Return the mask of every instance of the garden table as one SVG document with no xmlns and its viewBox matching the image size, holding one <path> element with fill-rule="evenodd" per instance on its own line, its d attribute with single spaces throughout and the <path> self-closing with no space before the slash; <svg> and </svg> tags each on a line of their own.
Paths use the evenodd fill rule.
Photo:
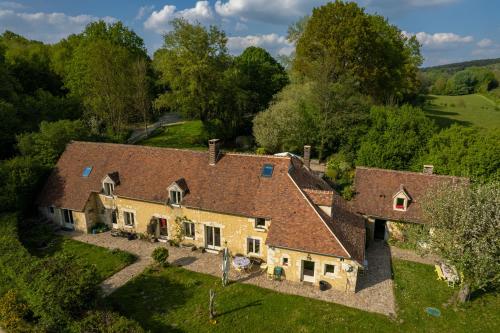
<svg viewBox="0 0 500 333">
<path fill-rule="evenodd" d="M 248 257 L 240 256 L 236 256 L 233 260 L 233 265 L 237 270 L 246 269 L 250 264 L 250 260 Z"/>
</svg>

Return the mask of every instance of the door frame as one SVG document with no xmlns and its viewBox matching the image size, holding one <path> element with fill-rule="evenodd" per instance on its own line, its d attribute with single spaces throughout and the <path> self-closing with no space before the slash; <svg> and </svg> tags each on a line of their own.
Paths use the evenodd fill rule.
<svg viewBox="0 0 500 333">
<path fill-rule="evenodd" d="M 75 228 L 75 222 L 73 212 L 73 210 L 62 208 L 61 211 L 62 219 L 62 223 L 65 228 L 72 229 L 74 230 Z M 69 212 L 68 213 L 68 216 L 71 221 L 72 222 L 68 223 L 66 221 L 65 215 L 65 211 Z"/>
<path fill-rule="evenodd" d="M 316 262 L 315 262 L 311 260 L 306 260 L 302 259 L 301 262 L 301 281 L 305 282 L 309 282 L 314 283 L 316 279 L 316 273 L 315 275 L 316 266 Z M 314 266 L 312 271 L 313 275 L 312 276 L 304 274 L 304 270 L 305 262 L 309 262 L 313 263 L 313 267 Z"/>
</svg>

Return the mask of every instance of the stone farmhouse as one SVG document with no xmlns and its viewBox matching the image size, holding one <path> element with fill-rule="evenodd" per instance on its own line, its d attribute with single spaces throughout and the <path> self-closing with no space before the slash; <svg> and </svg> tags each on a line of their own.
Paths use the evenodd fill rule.
<svg viewBox="0 0 500 333">
<path fill-rule="evenodd" d="M 37 204 L 42 215 L 66 228 L 89 232 L 96 223 L 104 223 L 113 228 L 141 234 L 154 234 L 159 240 L 177 239 L 215 253 L 226 247 L 234 254 L 241 254 L 262 259 L 271 267 L 282 266 L 286 280 L 316 284 L 324 280 L 337 290 L 355 291 L 358 273 L 365 259 L 365 222 L 361 216 L 351 212 L 349 205 L 323 180 L 309 170 L 310 147 L 306 145 L 306 156 L 304 160 L 295 156 L 264 156 L 220 152 L 218 140 L 210 140 L 207 152 L 105 143 L 73 142 L 68 145 L 37 199 Z"/>
</svg>

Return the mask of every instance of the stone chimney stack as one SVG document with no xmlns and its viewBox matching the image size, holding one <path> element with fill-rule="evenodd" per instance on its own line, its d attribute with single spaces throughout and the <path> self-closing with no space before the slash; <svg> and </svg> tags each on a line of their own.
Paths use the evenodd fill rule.
<svg viewBox="0 0 500 333">
<path fill-rule="evenodd" d="M 310 145 L 306 145 L 304 146 L 303 159 L 304 165 L 308 168 L 310 168 L 310 161 L 311 147 Z"/>
<path fill-rule="evenodd" d="M 220 152 L 219 150 L 220 140 L 218 139 L 212 139 L 210 140 L 209 141 L 209 163 L 210 165 L 214 165 L 216 164 L 219 157 Z"/>
<path fill-rule="evenodd" d="M 423 173 L 425 174 L 432 175 L 433 173 L 433 165 L 424 165 L 423 168 Z"/>
</svg>

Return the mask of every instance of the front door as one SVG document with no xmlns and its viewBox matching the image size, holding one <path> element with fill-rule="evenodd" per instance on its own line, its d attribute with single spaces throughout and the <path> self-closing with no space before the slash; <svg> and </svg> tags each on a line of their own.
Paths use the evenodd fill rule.
<svg viewBox="0 0 500 333">
<path fill-rule="evenodd" d="M 306 282 L 310 282 L 314 283 L 315 279 L 315 263 L 311 261 L 303 260 L 302 263 L 302 280 Z"/>
<path fill-rule="evenodd" d="M 211 249 L 217 249 L 221 247 L 221 236 L 220 228 L 211 226 L 205 226 L 205 232 L 206 248 Z"/>
<path fill-rule="evenodd" d="M 74 224 L 73 211 L 71 210 L 66 209 L 62 209 L 63 219 L 63 224 L 65 228 L 74 229 Z"/>
<path fill-rule="evenodd" d="M 168 230 L 167 219 L 163 218 L 159 218 L 158 220 L 159 232 L 159 238 L 162 239 L 167 239 L 168 237 Z"/>
</svg>

